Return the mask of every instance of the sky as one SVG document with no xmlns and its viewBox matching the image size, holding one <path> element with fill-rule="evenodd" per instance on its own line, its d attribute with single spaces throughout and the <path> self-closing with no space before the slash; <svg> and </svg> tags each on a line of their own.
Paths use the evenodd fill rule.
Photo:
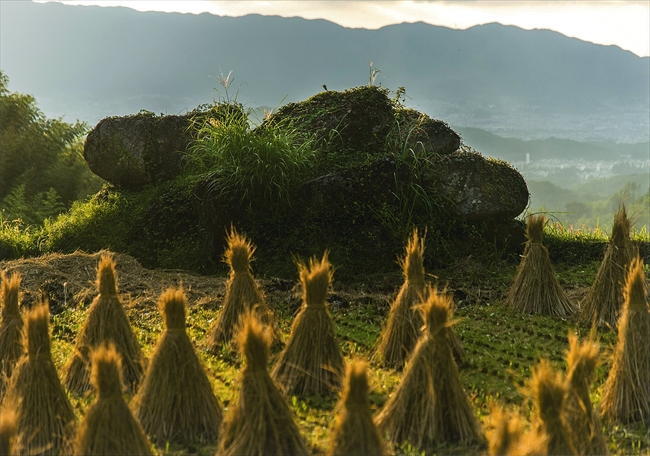
<svg viewBox="0 0 650 456">
<path fill-rule="evenodd" d="M 614 44 L 642 56 L 650 56 L 650 0 L 577 0 L 571 1 L 561 0 L 541 1 L 487 0 L 383 1 L 291 1 L 277 0 L 267 1 L 165 0 L 76 0 L 72 1 L 54 0 L 69 4 L 112 6 L 124 6 L 143 11 L 159 11 L 193 13 L 207 12 L 218 15 L 237 16 L 253 13 L 286 16 L 298 16 L 310 19 L 323 18 L 347 27 L 368 28 L 372 29 L 395 23 L 424 21 L 431 24 L 463 29 L 479 24 L 494 22 L 522 27 L 526 29 L 543 28 L 554 30 L 569 36 L 601 44 Z"/>
</svg>

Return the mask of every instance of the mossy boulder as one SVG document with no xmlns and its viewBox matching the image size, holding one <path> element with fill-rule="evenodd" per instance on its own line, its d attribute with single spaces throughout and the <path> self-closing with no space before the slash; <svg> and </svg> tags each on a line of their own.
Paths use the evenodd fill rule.
<svg viewBox="0 0 650 456">
<path fill-rule="evenodd" d="M 91 169 L 115 185 L 48 226 L 40 244 L 49 251 L 108 248 L 131 254 L 148 266 L 210 271 L 218 267 L 226 231 L 232 224 L 248 234 L 258 245 L 258 268 L 279 275 L 293 275 L 292 255 L 309 256 L 329 248 L 341 274 L 390 269 L 414 225 L 428 232 L 430 261 L 443 262 L 468 252 L 476 256 L 479 249 L 518 250 L 524 230 L 512 220 L 528 205 L 528 191 L 522 176 L 506 163 L 486 158 L 462 145 L 460 138 L 447 124 L 401 105 L 382 88 L 365 86 L 340 92 L 326 91 L 301 102 L 284 105 L 255 129 L 243 128 L 227 129 L 233 105 L 221 105 L 182 116 L 156 116 L 146 114 L 102 120 L 88 138 L 85 153 Z M 263 148 L 250 151 L 258 161 L 269 157 L 266 143 L 251 140 L 266 132 L 269 138 L 292 138 L 294 151 L 309 143 L 309 163 L 272 202 L 256 196 L 265 181 L 257 174 L 235 175 L 246 168 L 248 161 L 232 162 L 227 174 L 219 166 L 219 157 L 241 158 L 241 144 Z M 214 138 L 225 138 L 225 146 L 236 149 L 214 150 Z M 207 148 L 200 149 L 191 147 L 207 131 Z M 278 150 L 272 149 L 273 160 L 278 160 Z M 231 189 L 233 182 L 243 187 Z M 258 172 L 265 167 L 250 168 Z"/>
<path fill-rule="evenodd" d="M 323 150 L 336 158 L 361 159 L 371 156 L 383 156 L 390 150 L 406 147 L 422 147 L 426 152 L 442 154 L 453 153 L 460 145 L 460 136 L 445 123 L 411 109 L 405 109 L 389 97 L 386 89 L 374 86 L 364 86 L 342 91 L 325 91 L 300 102 L 290 103 L 280 108 L 266 119 L 260 128 L 270 125 L 284 125 L 311 134 Z"/>
<path fill-rule="evenodd" d="M 138 189 L 147 184 L 160 182 L 175 176 L 180 172 L 182 152 L 186 150 L 191 141 L 190 125 L 191 121 L 190 115 L 174 116 L 157 116 L 150 113 L 142 113 L 130 116 L 106 118 L 100 121 L 87 137 L 84 150 L 84 156 L 91 170 L 99 176 L 118 187 L 128 189 Z"/>
<path fill-rule="evenodd" d="M 213 106 L 203 106 L 183 115 L 158 115 L 144 111 L 134 115 L 109 117 L 100 121 L 92 131 L 88 134 L 84 148 L 84 157 L 93 172 L 117 187 L 130 190 L 138 190 L 149 184 L 158 184 L 174 178 L 182 172 L 182 161 L 194 137 L 194 126 L 202 122 L 205 118 L 222 119 L 234 115 L 244 116 L 243 108 L 237 104 L 225 104 Z"/>
</svg>

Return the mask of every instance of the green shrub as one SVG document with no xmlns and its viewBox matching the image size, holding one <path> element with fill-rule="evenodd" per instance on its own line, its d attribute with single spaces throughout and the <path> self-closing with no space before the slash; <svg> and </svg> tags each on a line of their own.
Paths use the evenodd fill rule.
<svg viewBox="0 0 650 456">
<path fill-rule="evenodd" d="M 76 201 L 69 210 L 52 219 L 46 219 L 40 232 L 38 244 L 41 251 L 46 252 L 70 252 L 82 248 L 87 251 L 95 251 L 105 248 L 123 252 L 126 248 L 125 242 L 129 224 L 133 219 L 134 215 L 129 209 L 128 200 L 121 194 L 105 189 L 86 201 Z"/>
<path fill-rule="evenodd" d="M 3 219 L 0 213 L 0 260 L 9 259 L 13 259 L 33 254 L 37 252 L 35 241 L 34 242 L 36 230 L 31 227 L 24 224 L 20 220 L 8 221 Z"/>
<path fill-rule="evenodd" d="M 208 118 L 197 126 L 196 137 L 186 160 L 186 170 L 188 174 L 201 176 L 206 183 L 208 191 L 216 198 L 238 199 L 249 204 L 260 200 L 266 203 L 288 203 L 290 194 L 307 176 L 314 163 L 315 151 L 312 141 L 293 129 L 277 124 L 251 129 L 248 118 L 241 110 L 233 110 L 223 119 Z"/>
</svg>

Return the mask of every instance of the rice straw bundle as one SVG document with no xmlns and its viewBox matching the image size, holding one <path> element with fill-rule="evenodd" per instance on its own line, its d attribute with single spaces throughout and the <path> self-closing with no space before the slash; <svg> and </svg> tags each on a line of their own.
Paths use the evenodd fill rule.
<svg viewBox="0 0 650 456">
<path fill-rule="evenodd" d="M 564 400 L 567 394 L 567 385 L 561 374 L 554 369 L 548 360 L 543 359 L 533 370 L 529 386 L 530 393 L 537 419 L 539 428 L 547 438 L 547 455 L 578 455 L 569 437 L 569 430 L 565 421 Z"/>
<path fill-rule="evenodd" d="M 573 313 L 574 307 L 557 280 L 546 248 L 543 244 L 543 231 L 546 220 L 543 215 L 533 215 L 528 217 L 526 229 L 528 241 L 521 261 L 517 269 L 515 277 L 508 294 L 507 303 L 512 308 L 525 313 L 549 315 L 560 317 L 567 317 Z"/>
<path fill-rule="evenodd" d="M 425 452 L 434 450 L 438 444 L 447 443 L 473 444 L 482 441 L 481 431 L 472 410 L 471 405 L 461 385 L 457 366 L 453 356 L 449 340 L 449 331 L 452 324 L 451 317 L 452 304 L 450 296 L 430 288 L 427 299 L 421 307 L 424 325 L 420 338 L 406 366 L 401 382 L 378 415 L 376 420 L 379 427 L 395 443 L 408 442 L 416 448 Z"/>
<path fill-rule="evenodd" d="M 7 401 L 0 411 L 0 456 L 13 456 L 17 453 L 15 450 L 14 443 L 16 431 L 16 415 L 14 409 L 16 405 Z"/>
<path fill-rule="evenodd" d="M 419 236 L 418 230 L 414 230 L 406 245 L 404 255 L 400 260 L 400 265 L 403 271 L 404 281 L 391 307 L 386 324 L 380 336 L 377 348 L 377 354 L 384 366 L 401 370 L 417 341 L 422 323 L 422 318 L 416 307 L 424 298 L 425 287 L 424 248 L 425 239 Z"/>
<path fill-rule="evenodd" d="M 608 451 L 606 442 L 602 434 L 599 418 L 595 412 L 590 399 L 590 386 L 594 372 L 598 364 L 598 358 L 599 348 L 597 343 L 592 340 L 587 340 L 580 344 L 575 334 L 569 334 L 569 349 L 567 353 L 567 395 L 565 399 L 565 421 L 569 429 L 573 447 L 579 455 L 606 455 Z"/>
<path fill-rule="evenodd" d="M 3 271 L 0 277 L 2 283 L 0 298 L 2 309 L 0 323 L 0 398 L 2 397 L 12 372 L 16 364 L 23 352 L 23 322 L 19 308 L 19 295 L 21 278 L 19 274 L 15 273 L 9 276 Z"/>
<path fill-rule="evenodd" d="M 306 456 L 308 451 L 296 425 L 286 400 L 269 375 L 267 367 L 271 337 L 270 329 L 264 327 L 253 313 L 248 313 L 243 316 L 241 328 L 237 337 L 242 357 L 245 363 L 240 378 L 241 387 L 238 399 L 233 405 L 225 419 L 217 456 L 262 456 L 268 454 Z"/>
<path fill-rule="evenodd" d="M 74 351 L 65 369 L 65 382 L 68 390 L 77 394 L 82 394 L 91 388 L 89 379 L 90 361 L 90 351 L 101 344 L 112 343 L 121 358 L 122 378 L 129 392 L 134 393 L 143 373 L 143 359 L 140 347 L 131 327 L 127 316 L 117 294 L 115 263 L 111 255 L 103 254 L 100 259 L 97 271 L 97 287 L 99 294 L 95 298 L 89 310 L 86 320 L 77 337 Z"/>
<path fill-rule="evenodd" d="M 6 395 L 15 399 L 17 405 L 15 409 L 17 426 L 19 430 L 17 444 L 21 454 L 38 455 L 57 455 L 66 453 L 68 441 L 74 423 L 75 417 L 72 407 L 60 382 L 50 353 L 50 338 L 48 326 L 49 312 L 47 301 L 42 301 L 27 313 L 25 321 L 25 345 L 27 350 L 18 363 L 12 375 Z"/>
<path fill-rule="evenodd" d="M 94 349 L 91 355 L 91 382 L 97 394 L 95 401 L 87 411 L 77 433 L 74 444 L 75 455 L 82 456 L 139 455 L 143 456 L 152 455 L 151 447 L 139 423 L 136 421 L 122 395 L 123 386 L 121 378 L 122 369 L 120 356 L 112 344 Z"/>
<path fill-rule="evenodd" d="M 647 341 L 650 333 L 650 311 L 648 304 L 647 292 L 643 262 L 638 257 L 632 261 L 625 286 L 623 308 L 618 323 L 618 337 L 611 368 L 604 387 L 601 404 L 602 413 L 607 419 L 624 423 L 640 421 L 646 424 L 650 424 L 650 346 Z"/>
<path fill-rule="evenodd" d="M 232 340 L 234 331 L 239 322 L 242 315 L 251 311 L 255 311 L 263 323 L 274 329 L 273 337 L 277 337 L 275 331 L 273 314 L 267 304 L 262 290 L 253 277 L 250 263 L 252 261 L 255 248 L 248 238 L 238 233 L 233 227 L 227 235 L 227 248 L 223 258 L 230 268 L 230 273 L 226 285 L 226 291 L 222 309 L 217 319 L 209 332 L 208 341 L 208 350 L 217 353 L 221 345 Z"/>
<path fill-rule="evenodd" d="M 387 453 L 382 440 L 372 418 L 368 394 L 368 386 L 367 367 L 366 363 L 360 360 L 354 360 L 348 364 L 344 384 L 344 388 L 337 406 L 337 412 L 333 428 L 330 446 L 328 456 L 383 456 Z"/>
<path fill-rule="evenodd" d="M 299 264 L 299 274 L 302 287 L 302 306 L 293 323 L 290 339 L 278 358 L 273 370 L 272 375 L 288 394 L 304 395 L 325 394 L 336 391 L 340 388 L 343 371 L 343 359 L 337 343 L 333 321 L 326 305 L 326 298 L 332 279 L 332 272 L 326 251 L 321 260 L 311 259 L 308 264 Z"/>
<path fill-rule="evenodd" d="M 211 384 L 186 332 L 186 298 L 182 290 L 173 288 L 165 291 L 160 297 L 158 305 L 165 322 L 166 327 L 157 344 L 139 390 L 134 400 L 134 411 L 148 436 L 157 444 L 162 445 L 168 442 L 183 445 L 200 444 L 213 444 L 217 441 L 218 431 L 222 417 L 222 410 L 212 390 Z"/>
<path fill-rule="evenodd" d="M 507 411 L 501 407 L 497 406 L 492 408 L 488 421 L 488 427 L 486 434 L 488 441 L 488 456 L 546 456 L 546 449 L 547 445 L 544 436 L 532 430 L 526 430 L 526 424 L 522 417 L 516 412 L 512 411 Z"/>
<path fill-rule="evenodd" d="M 630 238 L 630 231 L 631 223 L 627 216 L 625 207 L 621 206 L 615 216 L 610 240 L 593 284 L 581 304 L 581 320 L 592 325 L 604 324 L 615 328 L 623 303 L 623 292 L 628 268 L 638 251 Z"/>
</svg>

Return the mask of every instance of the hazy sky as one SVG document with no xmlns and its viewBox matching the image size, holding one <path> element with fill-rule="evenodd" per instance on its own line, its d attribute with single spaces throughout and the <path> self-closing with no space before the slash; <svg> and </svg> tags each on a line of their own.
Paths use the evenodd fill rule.
<svg viewBox="0 0 650 456">
<path fill-rule="evenodd" d="M 347 27 L 376 28 L 393 23 L 423 21 L 428 23 L 456 28 L 466 28 L 478 24 L 493 22 L 515 25 L 525 28 L 546 28 L 558 31 L 566 35 L 602 44 L 615 44 L 642 56 L 650 56 L 650 0 L 627 1 L 591 0 L 566 1 L 562 0 L 543 1 L 485 0 L 453 1 L 443 0 L 427 1 L 265 1 L 128 0 L 76 0 L 62 2 L 70 4 L 89 4 L 109 6 L 125 6 L 140 10 L 150 10 L 195 13 L 208 12 L 220 15 L 238 16 L 253 13 L 310 18 L 324 18 Z"/>
</svg>

